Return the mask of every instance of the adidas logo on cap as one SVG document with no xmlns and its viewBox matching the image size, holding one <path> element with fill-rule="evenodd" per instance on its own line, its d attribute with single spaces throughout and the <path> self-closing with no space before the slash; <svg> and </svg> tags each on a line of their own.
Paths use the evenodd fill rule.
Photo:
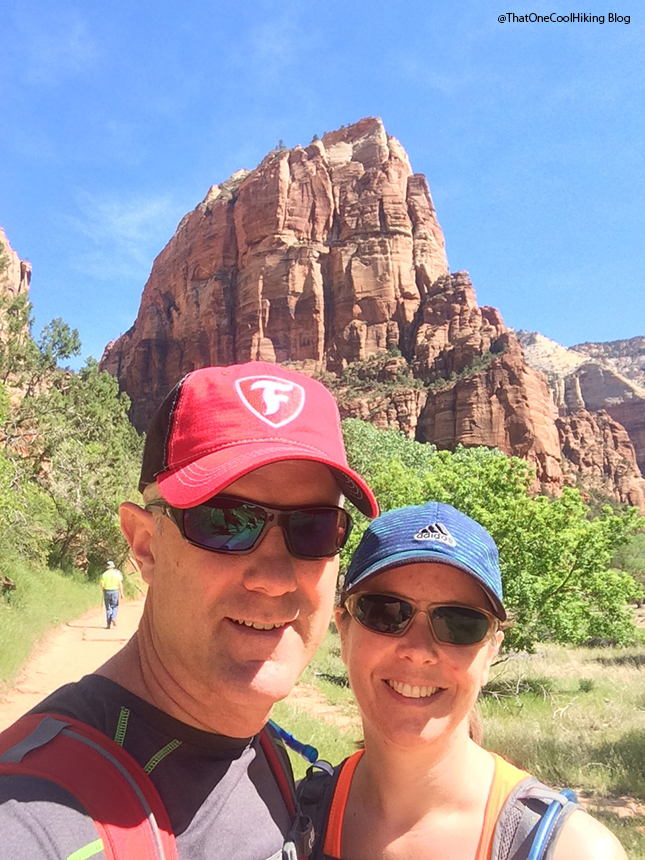
<svg viewBox="0 0 645 860">
<path fill-rule="evenodd" d="M 446 527 L 440 523 L 431 523 L 418 531 L 414 536 L 414 540 L 421 541 L 435 541 L 443 543 L 451 547 L 456 547 L 456 541 Z"/>
</svg>

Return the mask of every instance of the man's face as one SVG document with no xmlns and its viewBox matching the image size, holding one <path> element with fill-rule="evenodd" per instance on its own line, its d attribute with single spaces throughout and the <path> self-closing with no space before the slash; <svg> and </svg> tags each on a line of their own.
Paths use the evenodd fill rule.
<svg viewBox="0 0 645 860">
<path fill-rule="evenodd" d="M 281 527 L 271 528 L 253 552 L 242 555 L 207 552 L 186 542 L 172 520 L 155 513 L 156 525 L 149 543 L 153 560 L 146 578 L 150 586 L 147 610 L 154 654 L 185 695 L 197 703 L 225 703 L 235 709 L 265 710 L 288 694 L 324 636 L 332 612 L 339 558 L 308 560 L 294 558 L 287 549 Z M 226 487 L 225 494 L 269 505 L 294 506 L 340 503 L 340 490 L 327 467 L 308 461 L 285 461 L 258 469 Z"/>
</svg>

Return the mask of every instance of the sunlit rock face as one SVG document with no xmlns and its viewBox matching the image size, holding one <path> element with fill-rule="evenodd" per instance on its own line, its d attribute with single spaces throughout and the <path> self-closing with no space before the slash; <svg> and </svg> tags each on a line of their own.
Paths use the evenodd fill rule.
<svg viewBox="0 0 645 860">
<path fill-rule="evenodd" d="M 28 294 L 32 271 L 30 263 L 20 259 L 18 255 L 12 248 L 2 227 L 0 227 L 0 260 L 4 263 L 0 267 L 0 293 L 14 297 Z"/>
<path fill-rule="evenodd" d="M 305 362 L 314 369 L 335 369 L 406 341 L 422 296 L 448 268 L 443 239 L 425 177 L 413 174 L 405 151 L 395 139 L 387 135 L 380 120 L 369 118 L 329 134 L 305 147 L 272 151 L 254 171 L 240 171 L 220 186 L 213 186 L 204 201 L 183 219 L 172 239 L 154 262 L 135 325 L 107 349 L 101 365 L 117 376 L 133 402 L 133 421 L 142 430 L 169 387 L 191 369 L 208 364 L 223 364 L 254 359 Z"/>
<path fill-rule="evenodd" d="M 645 471 L 645 337 L 604 343 L 584 343 L 568 349 L 534 332 L 517 332 L 526 358 L 532 367 L 545 372 L 560 416 L 559 429 L 565 460 L 572 451 L 571 463 L 565 465 L 568 472 L 581 472 L 593 479 L 597 488 L 614 487 L 612 494 L 624 502 L 634 498 L 639 494 L 641 475 Z"/>
<path fill-rule="evenodd" d="M 467 272 L 449 273 L 444 241 L 425 176 L 413 172 L 401 143 L 387 134 L 380 119 L 367 118 L 301 146 L 275 149 L 252 171 L 240 170 L 219 186 L 212 186 L 202 203 L 184 217 L 171 240 L 155 260 L 134 326 L 106 349 L 100 366 L 116 375 L 132 401 L 132 419 L 142 431 L 170 387 L 193 368 L 254 360 L 289 363 L 309 374 L 323 374 L 338 400 L 341 417 L 358 417 L 452 451 L 457 445 L 494 447 L 529 460 L 536 469 L 536 485 L 556 493 L 577 469 L 591 474 L 603 469 L 602 485 L 617 498 L 640 503 L 636 483 L 641 477 L 635 464 L 618 476 L 628 442 L 604 419 L 585 434 L 594 452 L 589 466 L 582 455 L 563 461 L 562 447 L 581 453 L 581 421 L 556 425 L 557 403 L 576 397 L 575 384 L 554 383 L 547 368 L 527 364 L 517 335 L 506 327 L 498 309 L 479 306 Z M 583 354 L 568 358 L 568 373 L 590 360 Z M 358 368 L 351 380 L 343 372 Z"/>
</svg>

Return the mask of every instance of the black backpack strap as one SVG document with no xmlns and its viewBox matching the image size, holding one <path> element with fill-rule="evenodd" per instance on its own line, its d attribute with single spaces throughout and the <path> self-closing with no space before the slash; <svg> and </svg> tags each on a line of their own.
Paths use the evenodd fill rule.
<svg viewBox="0 0 645 860">
<path fill-rule="evenodd" d="M 312 822 L 315 838 L 309 860 L 324 860 L 323 846 L 325 838 L 327 821 L 338 778 L 344 762 L 335 768 L 326 762 L 322 761 L 313 765 L 308 769 L 305 778 L 297 785 L 297 799 L 298 809 Z"/>
<path fill-rule="evenodd" d="M 292 825 L 286 837 L 282 852 L 282 860 L 305 860 L 310 857 L 314 841 L 314 830 L 312 822 L 299 808 L 296 796 L 295 782 L 290 758 L 282 740 L 269 722 L 263 729 L 259 739 L 264 753 L 275 777 L 292 819 Z"/>
<path fill-rule="evenodd" d="M 504 804 L 497 821 L 491 849 L 491 860 L 528 860 L 539 828 L 550 806 L 555 802 L 553 809 L 554 820 L 546 839 L 544 850 L 534 860 L 550 860 L 561 829 L 572 812 L 581 808 L 579 804 L 563 794 L 550 788 L 533 777 L 528 777 L 517 785 Z"/>
</svg>

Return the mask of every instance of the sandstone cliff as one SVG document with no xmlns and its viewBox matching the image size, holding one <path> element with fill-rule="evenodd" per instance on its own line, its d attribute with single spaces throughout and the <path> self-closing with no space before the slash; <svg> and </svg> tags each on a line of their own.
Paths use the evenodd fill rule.
<svg viewBox="0 0 645 860">
<path fill-rule="evenodd" d="M 133 400 L 133 421 L 142 430 L 168 387 L 193 367 L 254 359 L 307 362 L 314 368 L 341 369 L 344 365 L 405 341 L 422 298 L 434 281 L 448 270 L 444 242 L 425 177 L 413 174 L 405 151 L 395 139 L 387 135 L 380 120 L 368 118 L 303 147 L 271 152 L 253 172 L 239 172 L 221 186 L 213 186 L 204 201 L 184 218 L 170 242 L 155 261 L 134 327 L 109 348 L 101 365 L 116 375 Z"/>
<path fill-rule="evenodd" d="M 12 297 L 28 294 L 31 277 L 31 265 L 26 261 L 21 260 L 10 245 L 2 227 L 0 227 L 0 294 L 8 295 Z"/>
<path fill-rule="evenodd" d="M 583 451 L 590 445 L 598 450 L 592 439 L 603 439 L 608 448 L 608 457 L 605 461 L 605 484 L 615 484 L 618 497 L 624 501 L 635 492 L 632 487 L 628 492 L 624 489 L 630 481 L 612 468 L 615 433 L 607 433 L 608 416 L 626 432 L 627 442 L 634 448 L 632 453 L 627 452 L 623 442 L 617 447 L 625 453 L 625 470 L 634 467 L 626 465 L 635 461 L 636 467 L 630 482 L 638 485 L 641 475 L 645 473 L 645 388 L 639 384 L 645 362 L 645 337 L 604 344 L 584 344 L 568 349 L 536 333 L 517 332 L 529 364 L 547 374 L 555 402 L 561 418 L 582 413 L 606 413 L 600 421 L 604 429 L 589 430 L 588 419 L 573 422 L 567 432 L 567 446 L 562 450 L 566 458 L 570 445 Z M 573 443 L 571 436 L 575 428 L 586 428 L 585 437 Z M 584 460 L 577 457 L 573 459 L 576 469 L 585 472 Z M 592 458 L 598 464 L 598 452 Z"/>
<path fill-rule="evenodd" d="M 598 343 L 587 342 L 573 346 L 572 350 L 613 366 L 620 374 L 641 386 L 645 388 L 645 335 L 629 339 Z"/>
<path fill-rule="evenodd" d="M 259 359 L 282 362 L 322 376 L 337 396 L 342 416 L 359 417 L 451 450 L 458 444 L 494 446 L 532 461 L 541 484 L 556 493 L 566 479 L 561 462 L 562 439 L 573 450 L 573 429 L 557 431 L 555 406 L 544 374 L 526 363 L 516 334 L 507 329 L 497 309 L 479 306 L 467 272 L 449 273 L 443 238 L 425 176 L 413 173 L 407 155 L 397 140 L 387 135 L 380 120 L 368 118 L 307 145 L 272 151 L 254 171 L 239 171 L 221 185 L 212 187 L 203 202 L 183 218 L 174 236 L 155 260 L 133 328 L 106 349 L 101 366 L 116 375 L 132 400 L 134 425 L 143 430 L 164 394 L 183 374 L 199 366 Z M 602 458 L 605 485 L 620 499 L 637 498 L 623 476 L 614 486 L 602 442 L 618 436 L 604 427 L 593 434 L 595 469 Z"/>
</svg>

